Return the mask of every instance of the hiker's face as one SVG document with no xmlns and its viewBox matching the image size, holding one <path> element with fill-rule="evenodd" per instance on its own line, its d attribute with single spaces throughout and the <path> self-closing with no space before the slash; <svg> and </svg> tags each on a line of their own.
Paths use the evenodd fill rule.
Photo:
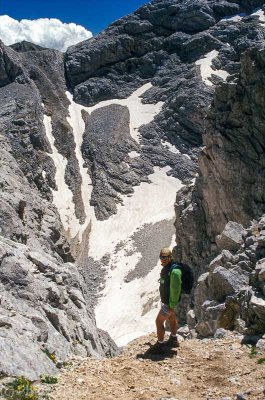
<svg viewBox="0 0 265 400">
<path fill-rule="evenodd" d="M 161 264 L 163 267 L 168 265 L 171 261 L 171 256 L 160 255 L 160 258 Z"/>
</svg>

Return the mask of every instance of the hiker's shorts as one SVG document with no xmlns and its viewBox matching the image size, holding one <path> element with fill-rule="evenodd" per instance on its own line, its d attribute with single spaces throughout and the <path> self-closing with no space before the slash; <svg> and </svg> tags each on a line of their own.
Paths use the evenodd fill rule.
<svg viewBox="0 0 265 400">
<path fill-rule="evenodd" d="M 160 311 L 163 316 L 169 316 L 170 312 L 169 314 L 169 306 L 165 304 L 162 303 L 161 309 Z"/>
</svg>

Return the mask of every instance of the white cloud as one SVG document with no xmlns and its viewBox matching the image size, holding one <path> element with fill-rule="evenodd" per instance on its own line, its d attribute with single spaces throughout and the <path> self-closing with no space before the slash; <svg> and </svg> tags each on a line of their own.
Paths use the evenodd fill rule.
<svg viewBox="0 0 265 400">
<path fill-rule="evenodd" d="M 23 40 L 31 42 L 44 47 L 53 48 L 64 51 L 70 46 L 77 43 L 92 37 L 92 33 L 80 25 L 76 25 L 75 23 L 64 23 L 57 19 L 42 18 L 34 20 L 23 19 L 18 21 L 6 15 L 2 15 L 0 18 L 0 38 L 6 45 L 10 45 L 19 42 Z"/>
</svg>

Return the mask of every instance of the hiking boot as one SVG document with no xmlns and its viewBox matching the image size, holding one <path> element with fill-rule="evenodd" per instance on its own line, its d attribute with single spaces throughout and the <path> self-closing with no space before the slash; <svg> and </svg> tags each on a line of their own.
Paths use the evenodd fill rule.
<svg viewBox="0 0 265 400">
<path fill-rule="evenodd" d="M 155 344 L 148 349 L 146 353 L 148 354 L 159 355 L 165 354 L 167 350 L 166 345 L 167 344 L 163 343 L 156 342 Z"/>
<path fill-rule="evenodd" d="M 166 343 L 167 346 L 170 347 L 178 347 L 180 346 L 178 340 L 178 338 L 174 336 L 170 335 L 170 336 L 167 342 Z"/>
</svg>

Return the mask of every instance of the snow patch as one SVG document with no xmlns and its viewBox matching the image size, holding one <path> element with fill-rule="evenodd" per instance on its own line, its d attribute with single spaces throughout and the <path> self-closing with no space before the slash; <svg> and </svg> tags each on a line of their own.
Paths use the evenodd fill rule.
<svg viewBox="0 0 265 400">
<path fill-rule="evenodd" d="M 240 21 L 249 14 L 243 13 L 241 13 L 239 14 L 227 17 L 225 17 L 219 21 L 233 21 L 235 22 Z M 261 9 L 263 8 L 259 8 L 255 10 L 254 11 L 254 12 L 248 15 L 253 16 L 259 16 L 260 23 L 261 22 L 265 22 L 265 18 L 264 11 Z"/>
<path fill-rule="evenodd" d="M 116 342 L 118 346 L 124 346 L 130 341 L 138 337 L 154 331 L 155 329 L 155 319 L 159 309 L 160 304 L 160 300 L 158 299 L 159 289 L 158 281 L 161 269 L 160 261 L 158 258 L 157 263 L 145 278 L 141 279 L 136 279 L 128 283 L 124 283 L 121 278 L 129 268 L 136 264 L 136 259 L 137 255 L 134 255 L 135 258 L 130 259 L 128 265 L 120 264 L 110 277 L 109 283 L 105 290 L 106 296 L 96 310 L 97 324 L 102 323 L 102 329 L 108 327 L 108 331 Z M 150 301 L 149 310 L 143 315 L 144 306 Z M 167 245 L 171 248 L 175 245 L 175 235 L 173 235 L 171 243 Z M 157 249 L 158 253 L 160 249 Z"/>
<path fill-rule="evenodd" d="M 154 223 L 164 220 L 168 220 L 174 218 L 174 205 L 176 193 L 182 186 L 181 181 L 176 178 L 166 174 L 170 168 L 166 167 L 163 168 L 155 167 L 155 172 L 149 176 L 151 183 L 144 182 L 134 188 L 134 192 L 131 197 L 121 196 L 123 202 L 123 206 L 118 206 L 117 213 L 111 216 L 108 220 L 98 221 L 92 227 L 90 238 L 90 244 L 89 255 L 95 259 L 100 260 L 105 254 L 114 252 L 115 246 L 120 242 L 124 240 L 128 240 L 137 229 L 145 224 Z M 97 245 L 100 237 L 100 247 Z"/>
<path fill-rule="evenodd" d="M 226 78 L 230 75 L 224 70 L 214 70 L 212 67 L 212 63 L 213 59 L 217 57 L 219 53 L 218 51 L 214 50 L 205 55 L 204 58 L 200 59 L 195 62 L 195 64 L 200 66 L 200 70 L 202 78 L 202 79 L 206 85 L 211 86 L 214 84 L 208 79 L 213 74 L 214 74 L 220 77 L 224 80 L 226 80 Z"/>
<path fill-rule="evenodd" d="M 240 21 L 248 14 L 242 13 L 239 14 L 225 17 L 220 20 L 220 22 L 225 21 L 233 21 L 235 22 Z"/>
<path fill-rule="evenodd" d="M 85 124 L 82 115 L 83 106 L 81 106 L 73 101 L 73 96 L 67 91 L 67 97 L 70 102 L 69 111 L 69 117 L 66 118 L 73 130 L 73 133 L 76 146 L 75 147 L 75 152 L 77 160 L 79 165 L 79 169 L 82 181 L 81 185 L 81 189 L 82 197 L 86 215 L 86 220 L 84 224 L 80 227 L 79 236 L 80 240 L 85 229 L 88 225 L 94 215 L 94 207 L 90 206 L 91 193 L 93 188 L 91 179 L 88 173 L 87 168 L 84 168 L 84 160 L 82 155 L 81 148 L 83 140 L 83 135 L 85 128 Z"/>
<path fill-rule="evenodd" d="M 104 297 L 97 308 L 96 313 L 97 326 L 108 330 L 111 336 L 116 342 L 118 346 L 126 345 L 129 341 L 155 330 L 155 316 L 157 312 L 157 305 L 158 301 L 155 302 L 158 292 L 158 283 L 159 273 L 161 268 L 160 261 L 144 279 L 136 279 L 128 283 L 122 283 L 121 277 L 124 273 L 124 265 L 120 264 L 115 270 L 113 274 L 109 279 L 107 288 L 104 292 Z M 142 315 L 143 306 L 149 299 L 153 300 L 152 308 L 144 315 Z M 127 268 L 136 264 L 137 260 L 136 256 L 126 259 L 128 263 Z"/>
<path fill-rule="evenodd" d="M 128 153 L 128 156 L 131 158 L 135 158 L 140 156 L 140 153 L 139 153 L 135 151 L 130 151 L 132 152 Z"/>
<path fill-rule="evenodd" d="M 132 95 L 125 99 L 114 99 L 102 101 L 95 105 L 90 107 L 83 107 L 83 109 L 87 111 L 90 115 L 94 110 L 104 107 L 115 104 L 125 106 L 128 108 L 130 116 L 130 133 L 133 139 L 139 144 L 139 128 L 143 125 L 150 123 L 154 118 L 161 110 L 164 103 L 163 102 L 159 102 L 155 104 L 146 104 L 142 103 L 141 96 L 148 90 L 152 87 L 152 83 L 148 83 L 135 90 Z"/>
<path fill-rule="evenodd" d="M 141 253 L 132 247 L 131 237 L 139 228 L 143 228 L 145 224 L 155 223 L 159 221 L 170 220 L 174 217 L 174 205 L 176 193 L 182 186 L 181 182 L 176 178 L 165 175 L 170 168 L 166 167 L 161 169 L 156 166 L 154 174 L 149 176 L 151 183 L 142 183 L 136 189 L 132 198 L 123 197 L 124 207 L 120 206 L 116 214 L 112 216 L 106 221 L 99 221 L 96 225 L 92 226 L 89 255 L 99 260 L 107 252 L 110 256 L 109 265 L 113 266 L 108 271 L 106 285 L 95 311 L 98 327 L 107 330 L 120 347 L 131 340 L 155 329 L 154 322 L 157 309 L 158 283 L 160 264 L 159 260 L 146 277 L 128 282 L 124 281 L 125 277 L 136 265 L 141 258 Z M 143 314 L 144 305 L 150 302 L 150 308 Z M 119 249 L 117 245 L 122 242 L 123 246 Z M 152 243 L 148 243 L 149 248 L 152 249 Z M 158 253 L 161 249 L 155 249 Z M 100 236 L 100 247 L 98 240 Z"/>
<path fill-rule="evenodd" d="M 81 106 L 73 101 L 73 96 L 68 92 L 65 93 L 70 102 L 68 122 L 72 128 L 76 146 L 75 152 L 79 167 L 82 180 L 81 190 L 86 216 L 85 224 L 81 225 L 75 215 L 75 206 L 73 202 L 73 194 L 66 184 L 64 179 L 67 160 L 59 153 L 54 144 L 55 140 L 52 134 L 51 118 L 45 115 L 44 121 L 47 137 L 54 152 L 50 155 L 54 162 L 56 169 L 55 178 L 58 190 L 53 192 L 53 202 L 56 206 L 59 212 L 64 229 L 68 232 L 69 239 L 78 236 L 80 241 L 85 229 L 92 220 L 96 220 L 94 214 L 94 208 L 90 206 L 91 195 L 93 187 L 86 168 L 83 167 L 84 163 L 81 151 L 81 148 L 85 126 L 82 116 L 82 110 L 90 114 L 95 110 L 113 104 L 119 104 L 128 107 L 130 115 L 130 131 L 133 138 L 139 142 L 139 135 L 138 131 L 140 126 L 151 122 L 156 114 L 160 112 L 163 104 L 162 102 L 155 104 L 142 104 L 140 96 L 152 87 L 151 83 L 147 83 L 138 89 L 130 96 L 126 99 L 114 99 L 101 102 L 94 106 L 88 107 Z M 128 155 L 133 158 L 139 155 L 137 152 L 132 152 Z"/>
<path fill-rule="evenodd" d="M 44 124 L 46 132 L 47 137 L 49 141 L 52 151 L 52 153 L 47 153 L 52 159 L 54 163 L 56 170 L 55 175 L 55 179 L 57 187 L 57 190 L 52 190 L 53 196 L 53 202 L 57 208 L 60 215 L 61 221 L 66 232 L 69 238 L 74 237 L 79 232 L 80 226 L 79 222 L 75 215 L 75 207 L 73 201 L 73 196 L 72 192 L 66 184 L 65 181 L 65 172 L 67 163 L 67 159 L 60 154 L 55 146 L 55 139 L 52 134 L 52 130 L 51 117 L 44 115 Z"/>
<path fill-rule="evenodd" d="M 136 140 L 139 144 L 139 130 L 140 126 L 145 125 L 151 122 L 154 118 L 161 110 L 164 103 L 163 102 L 159 102 L 155 104 L 143 104 L 140 96 L 146 91 L 152 87 L 151 83 L 147 83 L 133 93 L 127 100 L 126 104 L 129 110 L 130 114 L 130 131 L 132 138 Z"/>
<path fill-rule="evenodd" d="M 261 9 L 257 9 L 256 11 L 251 14 L 251 16 L 257 16 L 259 17 L 259 21 L 261 22 L 265 22 L 265 15 L 263 10 Z"/>
<path fill-rule="evenodd" d="M 164 140 L 161 140 L 161 142 L 162 146 L 168 150 L 169 151 L 175 154 L 180 154 L 180 151 L 174 146 L 169 142 Z"/>
<path fill-rule="evenodd" d="M 196 179 L 198 175 L 197 173 L 196 175 L 191 181 L 192 186 L 194 186 L 196 181 Z"/>
</svg>

